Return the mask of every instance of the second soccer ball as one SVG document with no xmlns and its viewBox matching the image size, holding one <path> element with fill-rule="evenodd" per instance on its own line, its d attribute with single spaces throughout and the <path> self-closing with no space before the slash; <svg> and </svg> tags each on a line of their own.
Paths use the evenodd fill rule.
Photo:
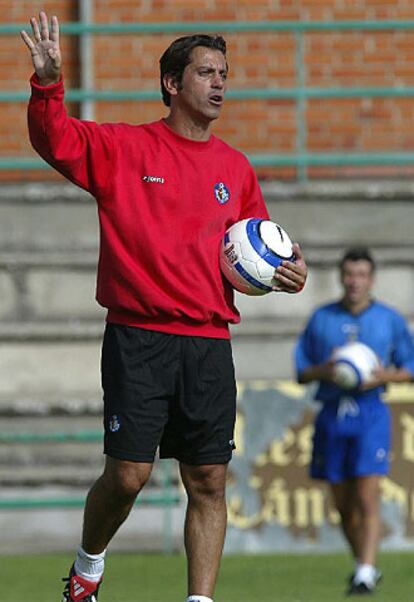
<svg viewBox="0 0 414 602">
<path fill-rule="evenodd" d="M 372 349 L 366 345 L 360 342 L 351 342 L 335 350 L 333 355 L 334 367 L 334 379 L 336 384 L 343 389 L 356 389 L 368 381 L 373 378 L 375 370 L 380 367 L 380 363 L 378 357 Z"/>
</svg>

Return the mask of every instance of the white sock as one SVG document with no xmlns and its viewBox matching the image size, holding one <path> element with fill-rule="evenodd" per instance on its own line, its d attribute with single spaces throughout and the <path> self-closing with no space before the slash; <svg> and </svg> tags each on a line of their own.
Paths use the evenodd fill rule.
<svg viewBox="0 0 414 602">
<path fill-rule="evenodd" d="M 186 602 L 212 602 L 214 601 L 210 598 L 205 596 L 199 595 L 191 595 L 187 598 Z"/>
<path fill-rule="evenodd" d="M 98 582 L 101 578 L 104 571 L 104 562 L 106 550 L 99 554 L 89 554 L 83 550 L 81 546 L 78 547 L 77 555 L 74 566 L 76 574 L 81 577 L 91 581 Z"/>
<path fill-rule="evenodd" d="M 371 587 L 375 585 L 376 575 L 376 570 L 374 566 L 369 564 L 360 564 L 356 572 L 354 580 L 355 584 L 364 583 Z"/>
</svg>

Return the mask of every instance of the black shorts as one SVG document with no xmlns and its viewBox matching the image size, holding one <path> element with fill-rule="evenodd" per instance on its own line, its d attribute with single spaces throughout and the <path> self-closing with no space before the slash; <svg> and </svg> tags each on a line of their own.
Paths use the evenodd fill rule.
<svg viewBox="0 0 414 602">
<path fill-rule="evenodd" d="M 107 324 L 103 341 L 101 367 L 104 396 L 104 453 L 114 458 L 140 462 L 153 462 L 158 446 L 161 458 L 173 457 L 184 463 L 201 465 L 227 463 L 231 458 L 234 447 L 234 428 L 236 408 L 236 388 L 230 340 L 177 335 L 116 324 Z"/>
</svg>

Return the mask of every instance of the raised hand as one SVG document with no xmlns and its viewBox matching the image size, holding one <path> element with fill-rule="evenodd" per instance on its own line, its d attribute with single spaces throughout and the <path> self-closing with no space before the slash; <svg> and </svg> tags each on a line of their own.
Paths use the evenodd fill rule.
<svg viewBox="0 0 414 602">
<path fill-rule="evenodd" d="M 21 37 L 30 51 L 34 68 L 42 86 L 49 85 L 58 82 L 61 76 L 61 65 L 62 61 L 59 43 L 59 24 L 56 16 L 52 16 L 51 21 L 51 28 L 49 32 L 48 18 L 45 12 L 41 11 L 39 15 L 40 28 L 38 22 L 34 16 L 30 20 L 34 40 L 28 34 L 26 31 L 21 31 Z"/>
</svg>

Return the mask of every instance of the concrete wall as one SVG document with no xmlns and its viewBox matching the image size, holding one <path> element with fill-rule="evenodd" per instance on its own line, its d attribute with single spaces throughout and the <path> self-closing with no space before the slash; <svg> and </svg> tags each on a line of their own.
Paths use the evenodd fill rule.
<svg viewBox="0 0 414 602">
<path fill-rule="evenodd" d="M 94 300 L 98 235 L 96 210 L 93 198 L 68 184 L 19 184 L 0 187 L 0 411 L 3 433 L 74 431 L 88 429 L 101 430 L 100 345 L 104 323 L 104 311 Z M 237 302 L 242 314 L 242 323 L 233 329 L 233 346 L 239 385 L 249 379 L 257 380 L 290 379 L 292 375 L 292 347 L 299 332 L 313 307 L 339 294 L 337 263 L 345 245 L 369 241 L 378 260 L 377 294 L 397 307 L 414 323 L 412 299 L 414 290 L 412 225 L 414 221 L 413 187 L 409 184 L 365 183 L 355 184 L 312 184 L 305 187 L 263 183 L 263 190 L 273 219 L 280 221 L 302 245 L 309 264 L 309 280 L 303 292 L 296 296 L 277 294 L 256 298 L 238 295 Z M 0 444 L 0 481 L 2 485 L 0 500 L 83 496 L 102 468 L 102 443 L 76 443 L 69 444 Z M 1 531 L 4 535 L 0 553 L 22 550 L 37 550 L 38 532 L 42 531 L 43 550 L 74 549 L 79 537 L 81 509 L 49 510 L 1 510 L 0 516 Z M 163 549 L 166 544 L 180 549 L 184 501 L 169 512 L 153 506 L 137 511 L 116 539 L 112 549 Z M 259 544 L 243 529 L 238 529 L 236 520 L 230 531 L 228 549 L 252 549 Z M 160 477 L 156 470 L 148 491 L 160 492 Z M 336 532 L 334 540 L 339 545 L 341 540 Z M 67 525 L 62 539 L 62 521 Z"/>
<path fill-rule="evenodd" d="M 100 398 L 99 377 L 100 342 L 105 313 L 94 300 L 98 236 L 96 209 L 92 198 L 69 184 L 37 185 L 5 185 L 0 190 L 0 289 L 2 297 L 0 312 L 0 404 L 26 398 L 41 399 L 47 396 Z M 263 183 L 263 190 L 273 219 L 280 222 L 302 246 L 309 265 L 309 279 L 305 289 L 300 295 L 272 294 L 259 298 L 237 295 L 237 303 L 242 315 L 242 323 L 232 329 L 234 351 L 238 378 L 288 378 L 292 376 L 291 354 L 294 340 L 314 307 L 336 297 L 340 291 L 336 263 L 347 245 L 366 243 L 370 245 L 378 262 L 376 293 L 382 299 L 398 308 L 410 321 L 414 321 L 413 297 L 414 287 L 412 225 L 414 221 L 413 185 L 374 182 L 354 184 L 312 184 L 305 186 Z"/>
</svg>

